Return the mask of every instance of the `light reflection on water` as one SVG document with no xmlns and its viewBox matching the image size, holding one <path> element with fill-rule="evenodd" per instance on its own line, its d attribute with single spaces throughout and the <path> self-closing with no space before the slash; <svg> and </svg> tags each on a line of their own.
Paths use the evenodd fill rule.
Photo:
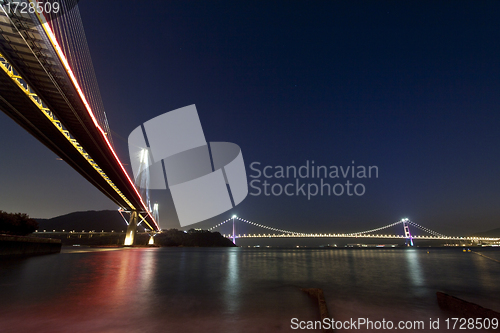
<svg viewBox="0 0 500 333">
<path fill-rule="evenodd" d="M 408 249 L 404 252 L 406 253 L 407 268 L 410 279 L 409 287 L 414 288 L 414 293 L 420 296 L 425 296 L 425 291 L 420 287 L 425 287 L 425 282 L 422 269 L 420 264 L 419 251 L 416 249 Z"/>
<path fill-rule="evenodd" d="M 462 253 L 460 249 L 407 249 L 350 250 L 338 249 L 292 249 L 288 250 L 223 248 L 207 249 L 185 248 L 135 248 L 110 251 L 98 249 L 67 249 L 60 254 L 0 262 L 0 332 L 290 332 L 290 318 L 297 317 L 303 320 L 315 320 L 318 316 L 317 304 L 299 288 L 320 288 L 324 290 L 331 316 L 341 320 L 366 316 L 373 320 L 423 320 L 450 317 L 437 307 L 435 292 L 439 290 L 500 310 L 500 288 L 497 282 L 500 271 L 500 264 L 471 253 Z M 490 251 L 489 256 L 498 256 L 498 252 Z"/>
<path fill-rule="evenodd" d="M 226 265 L 226 276 L 223 290 L 225 305 L 226 303 L 227 313 L 231 314 L 235 314 L 238 312 L 239 298 L 240 297 L 239 292 L 240 288 L 239 281 L 239 260 L 238 256 L 239 252 L 238 249 L 232 249 L 228 251 L 228 256 Z"/>
</svg>

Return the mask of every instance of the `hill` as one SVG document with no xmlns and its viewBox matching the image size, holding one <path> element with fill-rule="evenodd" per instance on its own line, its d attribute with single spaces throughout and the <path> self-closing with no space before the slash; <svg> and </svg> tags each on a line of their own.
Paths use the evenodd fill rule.
<svg viewBox="0 0 500 333">
<path fill-rule="evenodd" d="M 98 231 L 122 231 L 126 231 L 127 225 L 118 211 L 112 210 L 106 210 L 104 211 L 92 211 L 76 212 L 48 219 L 36 219 L 39 224 L 38 232 L 44 230 L 51 231 L 53 230 L 60 231 L 64 230 L 69 231 L 71 230 L 80 231 L 84 230 L 89 231 L 93 230 Z M 144 231 L 143 227 L 139 225 L 138 231 Z M 127 214 L 123 214 L 127 218 Z"/>
<path fill-rule="evenodd" d="M 476 233 L 470 236 L 485 237 L 500 237 L 500 228 L 496 228 L 488 231 Z"/>
</svg>

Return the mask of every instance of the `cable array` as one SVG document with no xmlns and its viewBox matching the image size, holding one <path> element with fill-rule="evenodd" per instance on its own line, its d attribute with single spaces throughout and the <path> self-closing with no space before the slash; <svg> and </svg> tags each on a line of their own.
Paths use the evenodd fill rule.
<svg viewBox="0 0 500 333">
<path fill-rule="evenodd" d="M 450 237 L 445 235 L 444 235 L 440 233 L 434 231 L 425 227 L 418 225 L 418 224 L 411 221 L 407 221 L 409 224 L 418 228 L 435 236 L 440 237 Z"/>
<path fill-rule="evenodd" d="M 77 4 L 77 0 L 60 1 L 61 9 L 65 15 L 57 15 L 46 13 L 47 20 L 60 44 L 61 48 L 69 63 L 96 117 L 99 124 L 107 136 L 111 144 L 113 144 L 111 133 L 101 96 L 90 53 L 83 25 Z"/>
<path fill-rule="evenodd" d="M 270 230 L 284 233 L 288 234 L 305 235 L 305 233 L 301 233 L 292 231 L 286 230 L 270 227 L 246 220 L 239 217 L 235 217 L 234 219 L 244 222 L 248 224 Z M 232 217 L 208 229 L 208 231 L 210 231 L 220 226 L 221 226 L 230 221 L 232 221 Z"/>
</svg>

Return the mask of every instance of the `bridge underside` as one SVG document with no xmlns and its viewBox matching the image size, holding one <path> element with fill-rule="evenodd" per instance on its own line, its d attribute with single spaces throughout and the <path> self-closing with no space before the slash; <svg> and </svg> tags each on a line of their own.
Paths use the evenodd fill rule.
<svg viewBox="0 0 500 333">
<path fill-rule="evenodd" d="M 0 11 L 0 52 L 5 60 L 14 68 L 14 73 L 29 86 L 29 91 L 36 95 L 50 111 L 62 126 L 50 119 L 20 86 L 6 70 L 0 70 L 0 109 L 82 175 L 86 179 L 120 207 L 128 211 L 142 211 L 147 210 L 141 198 L 106 138 L 103 131 L 97 127 L 93 115 L 87 108 L 65 67 L 56 52 L 53 43 L 40 24 L 35 24 L 36 17 L 32 17 L 27 14 L 10 18 Z M 77 142 L 86 154 L 76 149 L 72 140 Z M 101 173 L 88 161 L 89 156 L 98 166 Z M 61 128 L 70 133 L 71 140 L 64 134 Z"/>
<path fill-rule="evenodd" d="M 0 109 L 47 147 L 64 160 L 90 182 L 114 201 L 119 207 L 128 207 L 125 202 L 119 195 L 114 195 L 112 190 L 107 183 L 100 175 L 60 132 L 53 124 L 35 105 L 3 71 L 0 71 Z"/>
</svg>

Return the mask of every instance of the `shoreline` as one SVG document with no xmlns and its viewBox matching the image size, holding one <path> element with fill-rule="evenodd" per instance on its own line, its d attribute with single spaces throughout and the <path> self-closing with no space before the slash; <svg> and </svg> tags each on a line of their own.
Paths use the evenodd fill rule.
<svg viewBox="0 0 500 333">
<path fill-rule="evenodd" d="M 0 234 L 0 257 L 24 256 L 41 255 L 47 254 L 60 253 L 62 245 L 61 239 L 43 238 L 28 236 L 23 236 Z"/>
</svg>

